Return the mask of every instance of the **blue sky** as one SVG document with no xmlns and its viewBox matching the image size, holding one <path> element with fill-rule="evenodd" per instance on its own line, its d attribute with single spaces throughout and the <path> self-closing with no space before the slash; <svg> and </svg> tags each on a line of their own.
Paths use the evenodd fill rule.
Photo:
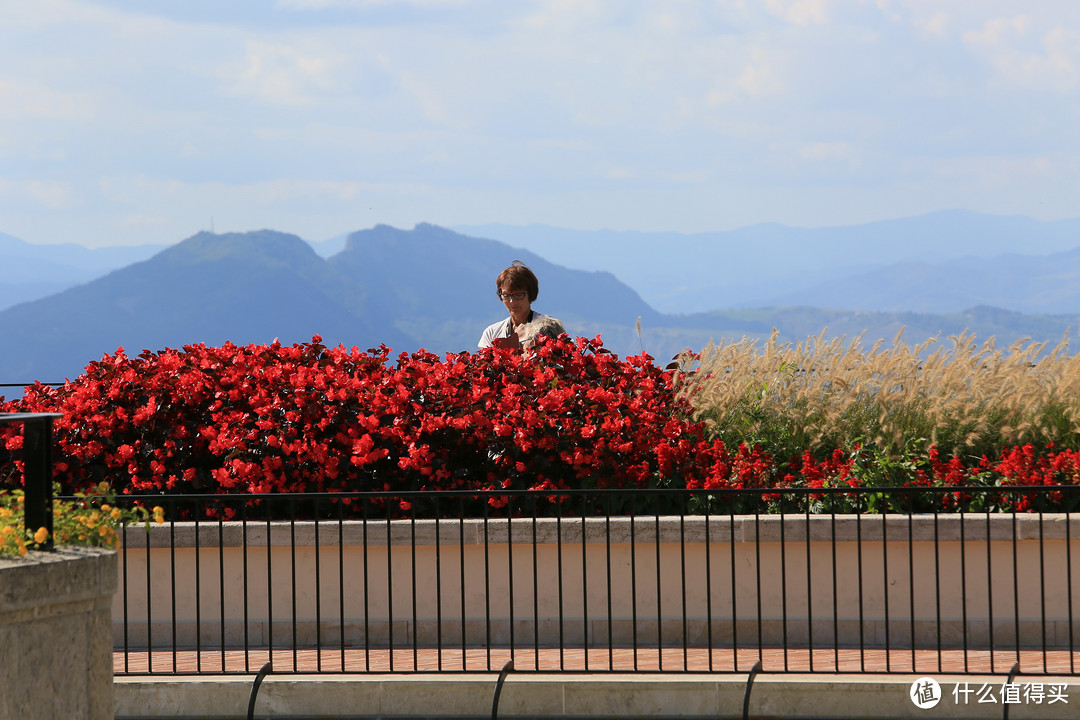
<svg viewBox="0 0 1080 720">
<path fill-rule="evenodd" d="M 699 232 L 772 221 L 801 226 L 843 225 L 956 208 L 1050 220 L 1080 215 L 1080 3 L 1075 0 L 740 0 L 644 2 L 629 0 L 276 0 L 5 0 L 0 3 L 0 231 L 35 243 L 78 242 L 88 245 L 170 243 L 212 226 L 219 232 L 274 228 L 316 241 L 374 225 L 540 223 L 572 228 Z"/>
</svg>

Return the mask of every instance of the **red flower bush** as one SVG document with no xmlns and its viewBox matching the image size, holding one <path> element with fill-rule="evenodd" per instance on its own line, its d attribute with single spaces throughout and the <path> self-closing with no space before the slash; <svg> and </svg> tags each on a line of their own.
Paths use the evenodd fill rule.
<svg viewBox="0 0 1080 720">
<path fill-rule="evenodd" d="M 1075 484 L 1080 475 L 1080 453 L 1027 446 L 1003 450 L 1000 458 L 968 464 L 959 458 L 941 459 L 936 448 L 901 458 L 878 457 L 860 449 L 834 449 L 817 458 L 807 451 L 782 463 L 757 446 L 726 447 L 720 439 L 708 439 L 704 424 L 692 421 L 674 391 L 672 372 L 658 369 L 647 355 L 620 359 L 603 349 L 600 340 L 562 338 L 520 352 L 495 348 L 440 357 L 424 351 L 390 358 L 390 349 L 326 348 L 316 336 L 311 343 L 210 347 L 194 345 L 129 357 L 121 350 L 87 366 L 86 373 L 58 389 L 38 384 L 27 388 L 22 400 L 0 403 L 1 412 L 56 412 L 56 478 L 65 493 L 106 482 L 122 494 L 267 494 L 309 492 L 677 487 L 707 490 L 808 488 L 1012 486 Z M 0 485 L 20 482 L 22 438 L 18 426 L 0 426 Z M 778 493 L 768 493 L 761 502 L 740 494 L 737 507 L 754 511 L 794 507 Z M 970 494 L 926 495 L 919 507 L 956 507 L 969 502 Z M 1033 496 L 1003 493 L 992 502 L 1003 508 L 1034 509 Z M 809 493 L 803 500 L 826 508 L 826 492 Z"/>
<path fill-rule="evenodd" d="M 57 477 L 67 492 L 106 480 L 123 493 L 263 493 L 373 490 L 640 487 L 670 483 L 712 483 L 715 470 L 702 462 L 724 446 L 705 440 L 702 425 L 681 419 L 669 373 L 656 368 L 647 356 L 620 359 L 603 350 L 599 339 L 545 341 L 526 353 L 497 349 L 439 357 L 423 351 L 400 356 L 392 367 L 387 347 L 366 352 L 324 347 L 317 336 L 306 344 L 210 347 L 194 345 L 129 358 L 122 350 L 88 366 L 85 374 L 61 388 L 32 385 L 20 401 L 4 404 L 5 411 L 59 412 Z M 21 441 L 15 431 L 4 430 L 6 451 L 16 451 Z"/>
</svg>

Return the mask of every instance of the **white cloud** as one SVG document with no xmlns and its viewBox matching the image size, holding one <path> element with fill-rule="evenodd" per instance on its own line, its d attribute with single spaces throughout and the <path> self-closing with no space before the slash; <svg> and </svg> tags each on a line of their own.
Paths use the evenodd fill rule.
<svg viewBox="0 0 1080 720">
<path fill-rule="evenodd" d="M 49 210 L 62 210 L 70 208 L 74 203 L 74 198 L 72 190 L 67 184 L 62 182 L 33 180 L 25 183 L 23 190 L 26 196 L 31 200 Z"/>
<path fill-rule="evenodd" d="M 236 73 L 233 88 L 237 93 L 255 96 L 262 101 L 279 104 L 311 103 L 320 95 L 336 90 L 339 84 L 334 72 L 342 63 L 341 58 L 305 52 L 292 46 L 255 41 L 250 41 L 245 44 L 245 57 L 243 68 Z"/>
<path fill-rule="evenodd" d="M 1080 55 L 1080 31 L 1059 25 L 1043 30 L 1036 29 L 1031 19 L 1026 14 L 1012 17 L 1001 17 L 986 21 L 980 29 L 965 32 L 962 39 L 972 53 L 990 65 L 994 71 L 996 79 L 1007 86 L 1024 89 L 1050 90 L 1065 93 L 1072 92 L 1078 87 Z"/>
<path fill-rule="evenodd" d="M 801 26 L 825 24 L 828 20 L 827 0 L 766 0 L 766 6 L 770 13 L 790 23 Z"/>
<path fill-rule="evenodd" d="M 227 205 L 239 230 L 303 220 L 317 230 L 339 223 L 360 227 L 356 208 L 386 212 L 372 221 L 520 222 L 622 227 L 679 217 L 681 230 L 712 229 L 718 216 L 702 198 L 739 196 L 722 214 L 727 224 L 767 219 L 779 188 L 815 202 L 787 202 L 775 219 L 812 224 L 827 212 L 834 223 L 843 209 L 826 210 L 830 194 L 855 185 L 869 208 L 988 203 L 1052 194 L 1057 215 L 1076 215 L 1075 204 L 1060 188 L 1077 189 L 1080 2 L 1050 0 L 1018 6 L 1013 0 L 875 0 L 855 3 L 830 0 L 684 0 L 673 4 L 620 0 L 401 0 L 302 0 L 226 5 L 135 4 L 127 0 L 42 0 L 0 3 L 0 172 L 2 231 L 31 238 L 37 225 L 56 235 L 92 236 L 95 223 L 113 232 L 180 233 L 192 219 L 216 215 L 225 228 Z M 645 187 L 664 200 L 646 211 L 635 202 Z M 32 199 L 27 177 L 41 183 Z"/>
<path fill-rule="evenodd" d="M 384 6 L 401 3 L 427 7 L 458 7 L 469 4 L 471 0 L 276 0 L 274 6 L 292 10 L 320 10 L 340 8 L 366 8 Z"/>
<path fill-rule="evenodd" d="M 84 92 L 67 92 L 58 90 L 39 84 L 33 84 L 10 77 L 0 77 L 0 120 L 22 119 L 84 121 L 91 121 L 97 116 L 99 101 Z"/>
<path fill-rule="evenodd" d="M 924 37 L 944 38 L 948 35 L 950 24 L 950 17 L 944 12 L 938 11 L 927 17 L 918 17 L 912 22 L 915 26 Z"/>
</svg>

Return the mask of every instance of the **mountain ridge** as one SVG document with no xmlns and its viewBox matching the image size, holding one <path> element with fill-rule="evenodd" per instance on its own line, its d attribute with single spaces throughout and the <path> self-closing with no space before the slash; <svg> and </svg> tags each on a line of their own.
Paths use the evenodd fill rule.
<svg viewBox="0 0 1080 720">
<path fill-rule="evenodd" d="M 408 231 L 383 225 L 349 234 L 341 251 L 325 259 L 300 237 L 272 230 L 219 234 L 199 233 L 152 256 L 62 292 L 0 311 L 0 382 L 56 381 L 79 374 L 86 364 L 123 345 L 130 355 L 193 343 L 301 342 L 320 334 L 326 343 L 367 348 L 385 344 L 399 352 L 424 348 L 439 353 L 474 349 L 482 328 L 506 315 L 493 290 L 496 274 L 518 258 L 530 264 L 541 280 L 536 309 L 560 318 L 571 335 L 602 336 L 607 347 L 622 356 L 645 351 L 663 362 L 685 348 L 700 349 L 711 340 L 747 338 L 764 341 L 776 327 L 783 340 L 801 340 L 829 329 L 829 335 L 889 341 L 904 326 L 911 342 L 973 330 L 981 340 L 993 335 L 1003 346 L 1025 336 L 1053 343 L 1080 327 L 1080 316 L 1066 313 L 1031 315 L 984 304 L 947 314 L 865 311 L 793 306 L 671 314 L 655 311 L 638 293 L 611 273 L 567 268 L 526 250 L 492 239 L 471 237 L 425 222 Z"/>
</svg>

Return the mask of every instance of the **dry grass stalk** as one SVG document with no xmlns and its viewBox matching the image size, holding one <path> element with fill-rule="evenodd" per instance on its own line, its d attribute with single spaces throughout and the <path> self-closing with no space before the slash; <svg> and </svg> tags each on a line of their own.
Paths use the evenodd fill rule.
<svg viewBox="0 0 1080 720">
<path fill-rule="evenodd" d="M 902 330 L 888 347 L 880 341 L 867 351 L 861 339 L 827 338 L 825 332 L 796 343 L 778 344 L 776 331 L 762 347 L 750 340 L 712 344 L 702 351 L 698 371 L 678 375 L 679 390 L 714 434 L 728 441 L 760 443 L 772 450 L 793 449 L 828 450 L 835 447 L 850 447 L 856 442 L 891 452 L 911 447 L 913 443 L 931 443 L 950 453 L 982 453 L 1025 442 L 1074 446 L 1080 423 L 1080 359 L 1067 353 L 1066 341 L 1048 350 L 1045 343 L 1017 342 L 1002 352 L 992 338 L 979 345 L 969 332 L 949 337 L 947 344 L 934 337 L 912 347 L 902 340 Z"/>
</svg>

